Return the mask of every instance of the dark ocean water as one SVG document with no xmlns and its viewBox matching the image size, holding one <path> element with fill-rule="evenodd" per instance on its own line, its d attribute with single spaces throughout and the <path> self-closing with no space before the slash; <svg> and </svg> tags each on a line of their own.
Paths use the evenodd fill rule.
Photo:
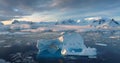
<svg viewBox="0 0 120 63">
<path fill-rule="evenodd" d="M 40 57 L 39 55 L 41 55 L 38 52 L 38 50 L 36 46 L 36 41 L 28 40 L 30 38 L 26 38 L 28 39 L 18 37 L 17 39 L 17 37 L 15 38 L 5 39 L 6 36 L 0 36 L 1 37 L 0 40 L 6 40 L 6 42 L 5 43 L 1 43 L 0 45 L 4 45 L 11 44 L 13 45 L 10 47 L 0 47 L 0 59 L 3 59 L 7 61 L 12 62 L 13 60 L 13 58 L 10 58 L 18 54 L 15 53 L 21 53 L 22 57 L 20 58 L 23 59 L 27 57 L 32 57 L 32 61 L 31 59 L 28 60 L 32 62 L 30 63 L 120 63 L 120 38 L 108 38 L 109 36 L 106 38 L 107 37 L 102 37 L 102 34 L 92 33 L 81 33 L 81 34 L 84 38 L 85 42 L 84 42 L 87 47 L 89 47 L 96 48 L 97 50 L 97 58 L 91 58 L 80 56 L 65 56 L 57 57 L 53 58 L 49 57 L 49 58 L 44 57 L 44 55 Z M 96 45 L 96 43 L 97 43 L 103 43 L 107 45 L 108 46 Z M 29 63 L 27 62 L 20 62 L 23 63 Z M 20 43 L 15 43 L 18 42 L 21 41 Z M 26 43 L 30 43 L 29 45 Z M 57 54 L 56 52 L 55 56 Z M 59 56 L 59 54 L 57 55 Z M 21 40 L 18 40 L 19 39 Z"/>
</svg>

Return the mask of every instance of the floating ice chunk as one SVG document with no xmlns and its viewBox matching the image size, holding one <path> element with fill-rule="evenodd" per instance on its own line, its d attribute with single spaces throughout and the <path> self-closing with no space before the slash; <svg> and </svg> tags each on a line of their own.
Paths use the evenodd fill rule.
<svg viewBox="0 0 120 63">
<path fill-rule="evenodd" d="M 8 48 L 12 46 L 13 45 L 6 45 L 2 47 Z"/>
<path fill-rule="evenodd" d="M 100 43 L 96 43 L 96 45 L 103 46 L 107 46 L 107 44 Z"/>
<path fill-rule="evenodd" d="M 5 40 L 0 40 L 0 44 L 1 43 L 5 42 Z"/>
<path fill-rule="evenodd" d="M 9 34 L 9 32 L 0 32 L 0 35 Z"/>
<path fill-rule="evenodd" d="M 115 39 L 116 38 L 120 38 L 120 36 L 110 36 L 109 38 Z"/>
<path fill-rule="evenodd" d="M 4 61 L 6 60 L 1 59 L 0 58 L 0 63 L 11 63 L 9 62 Z"/>
</svg>

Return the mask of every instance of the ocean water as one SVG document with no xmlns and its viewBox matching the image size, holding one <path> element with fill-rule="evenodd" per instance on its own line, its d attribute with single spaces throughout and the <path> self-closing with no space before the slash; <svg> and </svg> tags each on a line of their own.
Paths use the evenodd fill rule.
<svg viewBox="0 0 120 63">
<path fill-rule="evenodd" d="M 120 37 L 112 38 L 111 39 L 111 35 L 113 37 L 114 35 L 114 37 L 116 36 L 115 33 L 114 33 L 104 36 L 105 35 L 104 33 L 96 32 L 83 32 L 85 33 L 80 33 L 83 37 L 85 41 L 86 42 L 84 42 L 87 47 L 93 47 L 97 49 L 97 54 L 96 58 L 90 58 L 83 56 L 64 56 L 58 57 L 56 55 L 60 56 L 60 53 L 57 53 L 53 55 L 57 57 L 48 57 L 47 58 L 43 55 L 42 57 L 41 54 L 38 53 L 38 50 L 36 46 L 38 37 L 37 38 L 33 37 L 37 35 L 35 35 L 32 37 L 28 37 L 21 35 L 0 35 L 0 59 L 4 59 L 4 60 L 12 63 L 18 60 L 21 60 L 21 63 L 25 63 L 29 62 L 36 63 L 120 63 L 120 52 L 119 54 L 120 50 Z M 100 45 L 96 45 L 96 43 L 102 44 L 106 44 L 106 46 Z M 117 36 L 120 36 L 120 35 L 117 34 Z M 47 52 L 46 53 L 47 55 Z"/>
</svg>

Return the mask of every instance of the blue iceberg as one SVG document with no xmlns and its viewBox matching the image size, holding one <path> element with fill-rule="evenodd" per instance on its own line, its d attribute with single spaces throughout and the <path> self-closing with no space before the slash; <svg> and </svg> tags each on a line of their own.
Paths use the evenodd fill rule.
<svg viewBox="0 0 120 63">
<path fill-rule="evenodd" d="M 44 39 L 38 40 L 37 45 L 38 50 L 39 48 L 38 56 L 36 57 L 41 58 L 60 58 L 68 55 L 72 55 L 75 56 L 73 55 L 84 56 L 88 56 L 89 58 L 94 57 L 95 59 L 96 55 L 96 49 L 94 48 L 86 47 L 84 43 L 84 41 L 80 34 L 76 32 L 71 32 L 73 33 L 69 32 L 65 32 L 65 33 L 60 36 L 60 37 L 53 39 Z"/>
</svg>

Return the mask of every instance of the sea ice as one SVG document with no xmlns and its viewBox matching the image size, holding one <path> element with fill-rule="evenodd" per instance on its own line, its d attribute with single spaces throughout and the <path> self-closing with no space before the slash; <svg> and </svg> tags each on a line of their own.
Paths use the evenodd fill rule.
<svg viewBox="0 0 120 63">
<path fill-rule="evenodd" d="M 96 45 L 103 46 L 107 46 L 107 44 L 100 43 L 96 43 Z"/>
</svg>

